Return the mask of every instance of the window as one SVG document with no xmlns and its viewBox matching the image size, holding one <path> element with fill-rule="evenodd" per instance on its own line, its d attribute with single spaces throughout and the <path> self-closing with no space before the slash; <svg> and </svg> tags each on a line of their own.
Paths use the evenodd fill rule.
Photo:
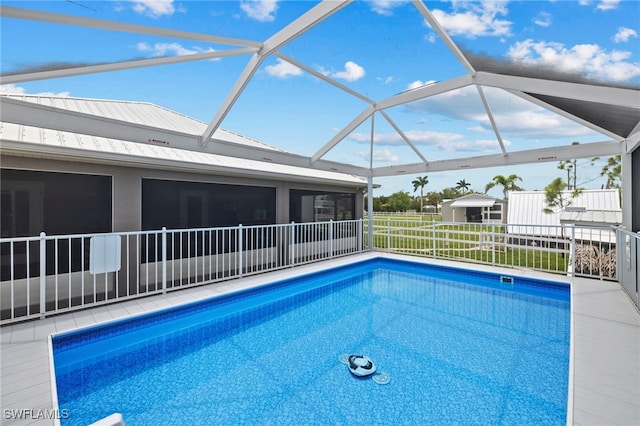
<svg viewBox="0 0 640 426">
<path fill-rule="evenodd" d="M 312 191 L 294 190 L 290 190 L 290 217 L 292 221 L 300 223 L 309 222 L 319 222 L 332 220 L 336 221 L 341 220 L 350 220 L 355 218 L 355 194 Z"/>
<path fill-rule="evenodd" d="M 1 233 L 3 238 L 39 235 L 43 231 L 48 235 L 57 235 L 112 232 L 112 178 L 109 176 L 2 169 L 0 173 L 1 203 Z M 56 267 L 59 273 L 80 271 L 83 267 L 88 270 L 88 257 L 81 259 L 80 240 L 76 239 L 71 242 L 72 246 L 72 259 L 68 257 L 68 240 L 60 240 L 57 244 L 57 266 L 55 259 L 54 241 L 47 242 L 47 257 L 46 264 L 47 274 L 52 274 Z M 39 275 L 39 242 L 30 243 L 27 257 L 27 243 L 17 243 L 13 245 L 13 252 L 15 269 L 14 278 L 25 278 L 28 265 L 32 277 Z M 2 280 L 8 279 L 11 270 L 8 263 L 2 262 Z M 12 249 L 8 243 L 0 248 L 3 260 L 8 258 Z"/>
<path fill-rule="evenodd" d="M 169 229 L 181 229 L 246 225 L 273 224 L 276 219 L 276 192 L 274 187 L 262 187 L 160 180 L 150 179 L 142 179 L 142 230 L 156 230 L 165 227 Z"/>
<path fill-rule="evenodd" d="M 214 228 L 272 224 L 276 222 L 276 190 L 272 187 L 262 187 L 163 180 L 142 179 L 142 230 L 179 229 Z M 236 250 L 237 234 L 231 230 L 221 230 L 216 232 L 188 231 L 168 236 L 168 250 L 167 255 L 169 259 L 207 255 L 213 253 L 228 253 Z M 142 243 L 143 262 L 154 261 L 161 256 L 161 249 L 152 236 L 150 240 Z M 275 242 L 267 234 L 251 233 L 253 240 L 244 242 L 255 249 L 274 246 Z M 143 247 L 148 243 L 149 249 Z"/>
</svg>

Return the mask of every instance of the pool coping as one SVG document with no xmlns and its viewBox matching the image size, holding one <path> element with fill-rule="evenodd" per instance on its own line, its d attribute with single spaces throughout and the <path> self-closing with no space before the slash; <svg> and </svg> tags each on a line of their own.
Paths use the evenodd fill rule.
<svg viewBox="0 0 640 426">
<path fill-rule="evenodd" d="M 195 302 L 201 300 L 265 285 L 297 275 L 306 274 L 374 258 L 386 258 L 488 272 L 571 284 L 571 344 L 567 424 L 640 423 L 640 403 L 632 403 L 640 400 L 640 374 L 634 361 L 640 358 L 640 315 L 617 283 L 568 277 L 529 270 L 512 269 L 391 254 L 380 252 L 369 252 L 257 275 L 129 301 L 2 327 L 0 361 L 2 368 L 1 384 L 3 424 L 20 425 L 26 424 L 48 425 L 60 422 L 39 418 L 12 419 L 6 417 L 9 409 L 51 410 L 56 406 L 55 390 L 50 355 L 51 335 L 107 323 L 146 313 L 150 313 Z M 623 341 L 613 346 L 613 352 L 601 340 L 610 336 L 621 336 Z M 623 351 L 626 362 L 620 362 L 618 350 Z M 598 294 L 607 299 L 607 304 L 599 303 Z M 598 333 L 591 332 L 595 323 Z M 624 383 L 615 382 L 626 378 Z"/>
</svg>

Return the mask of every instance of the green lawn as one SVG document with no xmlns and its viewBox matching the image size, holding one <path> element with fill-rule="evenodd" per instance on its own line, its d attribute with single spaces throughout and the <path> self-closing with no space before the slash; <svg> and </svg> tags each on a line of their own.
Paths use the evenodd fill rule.
<svg viewBox="0 0 640 426">
<path fill-rule="evenodd" d="M 466 223 L 454 224 L 448 223 L 444 224 L 437 221 L 422 221 L 418 218 L 409 220 L 394 215 L 386 217 L 375 216 L 374 221 L 374 247 L 408 254 L 446 259 L 525 268 L 556 272 L 567 272 L 568 255 L 558 250 L 519 245 L 511 241 L 505 233 L 505 225 L 497 225 Z"/>
</svg>

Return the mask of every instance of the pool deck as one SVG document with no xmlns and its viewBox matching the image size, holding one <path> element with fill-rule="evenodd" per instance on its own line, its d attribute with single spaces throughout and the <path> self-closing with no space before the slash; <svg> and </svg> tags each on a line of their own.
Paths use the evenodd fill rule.
<svg viewBox="0 0 640 426">
<path fill-rule="evenodd" d="M 3 425 L 48 425 L 56 423 L 49 419 L 37 418 L 52 414 L 54 396 L 52 388 L 48 338 L 52 334 L 136 315 L 265 284 L 292 276 L 316 271 L 374 257 L 400 258 L 420 262 L 499 272 L 515 276 L 523 276 L 561 281 L 569 281 L 565 277 L 529 271 L 523 271 L 386 254 L 376 252 L 350 256 L 274 272 L 128 301 L 16 324 L 1 328 L 0 365 L 1 372 L 0 383 Z M 640 314 L 618 284 L 613 282 L 574 278 L 572 282 L 572 320 L 573 326 L 570 389 L 568 424 L 581 425 L 640 425 Z M 22 419 L 15 418 L 20 409 L 22 414 Z"/>
</svg>

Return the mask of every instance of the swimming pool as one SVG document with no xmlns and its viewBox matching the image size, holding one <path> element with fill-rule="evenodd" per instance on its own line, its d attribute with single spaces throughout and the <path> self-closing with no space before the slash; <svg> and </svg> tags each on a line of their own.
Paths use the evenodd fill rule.
<svg viewBox="0 0 640 426">
<path fill-rule="evenodd" d="M 566 284 L 385 259 L 373 259 L 243 292 L 161 312 L 54 336 L 52 340 L 59 408 L 70 412 L 62 424 L 87 424 L 118 411 L 129 425 L 184 424 L 415 424 L 419 423 L 508 424 L 565 424 L 567 405 L 570 331 L 569 288 Z M 355 378 L 339 359 L 346 354 L 366 354 L 391 381 L 380 385 L 371 378 Z"/>
</svg>

